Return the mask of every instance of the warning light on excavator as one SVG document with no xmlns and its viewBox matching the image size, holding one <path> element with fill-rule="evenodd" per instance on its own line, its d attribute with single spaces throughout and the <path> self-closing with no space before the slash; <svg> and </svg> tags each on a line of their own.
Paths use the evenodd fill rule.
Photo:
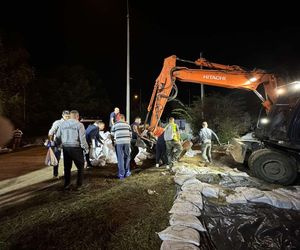
<svg viewBox="0 0 300 250">
<path fill-rule="evenodd" d="M 253 82 L 257 81 L 257 78 L 256 77 L 252 77 L 248 80 L 251 82 Z"/>
</svg>

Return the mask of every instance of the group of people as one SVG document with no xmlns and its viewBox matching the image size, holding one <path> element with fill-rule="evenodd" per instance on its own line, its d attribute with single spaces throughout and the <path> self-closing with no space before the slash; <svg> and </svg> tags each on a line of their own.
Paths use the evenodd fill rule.
<svg viewBox="0 0 300 250">
<path fill-rule="evenodd" d="M 83 174 L 85 162 L 87 163 L 87 167 L 92 167 L 90 159 L 90 150 L 100 144 L 103 144 L 103 139 L 99 133 L 105 129 L 105 123 L 101 121 L 96 121 L 85 129 L 84 125 L 79 120 L 79 112 L 76 110 L 69 111 L 65 109 L 62 113 L 62 118 L 54 122 L 48 133 L 49 142 L 48 146 L 52 148 L 57 159 L 58 164 L 53 167 L 53 177 L 58 179 L 58 166 L 61 154 L 61 150 L 63 151 L 64 167 L 64 189 L 70 189 L 71 177 L 71 170 L 73 161 L 77 169 L 77 188 L 81 187 L 83 183 Z M 118 165 L 118 178 L 121 180 L 131 175 L 131 167 L 136 165 L 134 160 L 138 152 L 138 141 L 143 138 L 143 134 L 141 130 L 141 118 L 137 116 L 132 124 L 128 124 L 124 115 L 120 113 L 120 109 L 116 107 L 110 115 L 109 123 L 111 138 L 115 147 Z M 175 120 L 172 116 L 165 128 L 157 129 L 152 136 L 156 137 L 156 168 L 166 164 L 167 169 L 171 165 L 178 161 L 183 150 L 182 145 L 179 127 L 175 122 Z M 208 128 L 207 122 L 203 122 L 203 127 L 199 132 L 202 148 L 202 157 L 207 162 L 211 162 L 211 140 L 214 135 L 219 143 L 218 137 L 212 130 Z"/>
<path fill-rule="evenodd" d="M 156 145 L 156 167 L 160 167 L 162 165 L 166 165 L 166 168 L 168 168 L 176 162 L 177 162 L 182 154 L 183 149 L 182 144 L 181 138 L 180 131 L 173 117 L 170 117 L 168 125 L 164 128 L 165 129 L 161 128 L 156 131 L 156 136 L 157 140 Z M 212 140 L 216 139 L 219 144 L 220 144 L 219 138 L 215 132 L 208 127 L 208 124 L 205 120 L 202 124 L 202 128 L 199 132 L 199 141 L 201 145 L 201 155 L 204 163 L 211 163 L 212 161 L 211 151 L 212 145 Z"/>
<path fill-rule="evenodd" d="M 54 122 L 48 133 L 48 142 L 47 146 L 52 148 L 57 160 L 57 165 L 53 166 L 53 178 L 59 178 L 58 171 L 59 162 L 62 149 L 64 162 L 64 187 L 66 190 L 70 189 L 71 179 L 71 170 L 73 161 L 77 169 L 77 187 L 79 190 L 83 183 L 83 172 L 85 163 L 86 161 L 87 167 L 92 167 L 90 159 L 90 151 L 98 145 L 103 143 L 103 139 L 99 133 L 105 129 L 105 123 L 101 121 L 96 121 L 85 129 L 84 125 L 79 120 L 79 112 L 76 110 L 69 111 L 65 109 L 62 113 L 62 118 Z M 141 122 L 141 118 L 137 117 L 132 125 L 127 124 L 124 114 L 120 114 L 120 110 L 116 107 L 110 116 L 110 130 L 113 143 L 115 147 L 118 164 L 118 178 L 123 179 L 131 175 L 130 167 L 131 161 L 137 154 L 136 148 L 132 146 L 139 133 L 138 127 Z"/>
</svg>

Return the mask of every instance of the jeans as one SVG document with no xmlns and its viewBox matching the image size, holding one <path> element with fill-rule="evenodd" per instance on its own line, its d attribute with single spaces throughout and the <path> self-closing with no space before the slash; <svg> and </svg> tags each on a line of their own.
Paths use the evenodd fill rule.
<svg viewBox="0 0 300 250">
<path fill-rule="evenodd" d="M 53 176 L 57 177 L 58 175 L 58 171 L 59 163 L 61 155 L 61 149 L 57 147 L 52 147 L 52 149 L 56 157 L 58 164 L 55 166 L 53 166 Z"/>
<path fill-rule="evenodd" d="M 132 164 L 133 164 L 135 165 L 135 161 L 134 160 L 136 156 L 139 152 L 139 150 L 137 146 L 135 146 L 136 144 L 136 139 L 132 139 L 131 142 L 131 151 L 130 156 Z"/>
<path fill-rule="evenodd" d="M 75 162 L 74 163 L 77 168 L 77 186 L 81 186 L 83 182 L 84 157 L 83 150 L 83 149 L 79 147 L 64 147 L 63 149 L 64 163 L 64 185 L 65 187 L 69 185 L 71 180 L 71 170 L 73 161 Z"/>
<path fill-rule="evenodd" d="M 164 139 L 160 137 L 159 137 L 156 144 L 156 164 L 159 164 L 159 161 L 162 160 L 163 164 L 167 164 L 168 162 L 166 154 L 166 143 Z"/>
<path fill-rule="evenodd" d="M 182 147 L 181 143 L 179 141 L 175 141 L 174 140 L 170 141 L 166 141 L 166 148 L 168 160 L 168 164 L 173 163 L 178 160 L 183 148 Z"/>
<path fill-rule="evenodd" d="M 130 144 L 116 144 L 116 150 L 118 165 L 118 177 L 121 179 L 127 177 L 131 175 L 130 168 L 130 153 L 131 149 L 130 148 Z"/>
<path fill-rule="evenodd" d="M 206 142 L 208 143 L 204 143 L 201 145 L 202 157 L 207 163 L 209 161 L 210 163 L 212 159 L 211 156 L 211 142 Z"/>
</svg>

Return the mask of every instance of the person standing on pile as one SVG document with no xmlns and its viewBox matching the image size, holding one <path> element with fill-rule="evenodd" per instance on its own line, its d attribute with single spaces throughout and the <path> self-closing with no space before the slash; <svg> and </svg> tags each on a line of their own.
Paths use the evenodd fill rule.
<svg viewBox="0 0 300 250">
<path fill-rule="evenodd" d="M 125 121 L 125 115 L 121 114 L 120 117 L 120 121 L 116 122 L 113 126 L 111 130 L 111 134 L 113 138 L 116 150 L 118 165 L 118 178 L 121 180 L 131 175 L 130 168 L 130 146 L 132 134 L 130 125 Z"/>
<path fill-rule="evenodd" d="M 103 144 L 103 139 L 100 135 L 100 129 L 103 130 L 103 122 L 98 120 L 99 121 L 95 121 L 94 123 L 89 125 L 86 130 L 86 138 L 89 148 L 89 153 L 85 155 L 86 160 L 88 169 L 93 167 L 90 160 L 90 154 L 91 148 L 93 151 L 98 144 Z"/>
<path fill-rule="evenodd" d="M 55 142 L 56 136 L 56 134 L 59 128 L 62 123 L 63 122 L 69 119 L 70 115 L 70 113 L 68 110 L 64 110 L 62 113 L 62 118 L 53 122 L 52 126 L 49 131 L 48 134 L 48 141 L 49 139 L 48 146 L 50 146 L 51 147 L 56 157 L 57 161 L 57 165 L 55 166 L 53 166 L 53 178 L 57 179 L 59 178 L 58 174 L 59 160 L 60 162 L 61 152 L 61 148 L 57 146 Z"/>
<path fill-rule="evenodd" d="M 71 170 L 73 162 L 77 168 L 77 189 L 80 189 L 83 183 L 84 158 L 84 153 L 87 154 L 89 150 L 88 145 L 86 139 L 85 129 L 83 124 L 79 122 L 79 112 L 76 110 L 72 110 L 70 113 L 70 119 L 63 122 L 60 126 L 57 133 L 56 137 L 57 142 L 62 145 L 63 149 L 64 167 L 64 190 L 70 190 L 71 176 Z"/>
<path fill-rule="evenodd" d="M 178 126 L 175 122 L 175 119 L 172 117 L 169 118 L 169 123 L 165 128 L 164 137 L 166 144 L 166 150 L 168 161 L 168 165 L 172 165 L 178 160 L 183 148 L 182 147 L 180 140 L 180 135 Z"/>
<path fill-rule="evenodd" d="M 120 109 L 117 107 L 115 107 L 113 112 L 111 112 L 109 122 L 109 126 L 111 129 L 113 125 L 120 120 Z"/>
<path fill-rule="evenodd" d="M 219 138 L 218 137 L 214 131 L 209 128 L 208 129 L 208 124 L 205 120 L 202 124 L 202 128 L 199 133 L 200 140 L 201 144 L 202 157 L 206 163 L 211 162 L 212 162 L 211 152 L 212 144 L 212 140 L 213 136 L 215 137 L 219 144 L 220 144 Z"/>
</svg>

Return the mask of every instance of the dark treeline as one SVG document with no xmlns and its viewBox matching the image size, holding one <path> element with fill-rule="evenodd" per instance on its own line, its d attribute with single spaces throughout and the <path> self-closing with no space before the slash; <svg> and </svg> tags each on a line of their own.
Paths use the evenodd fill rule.
<svg viewBox="0 0 300 250">
<path fill-rule="evenodd" d="M 99 118 L 104 120 L 108 119 L 109 113 L 112 106 L 103 82 L 95 71 L 88 69 L 81 65 L 59 65 L 52 69 L 45 71 L 35 68 L 30 65 L 30 55 L 22 46 L 7 39 L 2 34 L 0 37 L 0 114 L 7 117 L 13 122 L 14 126 L 22 129 L 28 134 L 37 135 L 46 133 L 54 120 L 59 119 L 62 110 L 67 109 L 78 109 L 83 117 L 90 117 Z"/>
</svg>

